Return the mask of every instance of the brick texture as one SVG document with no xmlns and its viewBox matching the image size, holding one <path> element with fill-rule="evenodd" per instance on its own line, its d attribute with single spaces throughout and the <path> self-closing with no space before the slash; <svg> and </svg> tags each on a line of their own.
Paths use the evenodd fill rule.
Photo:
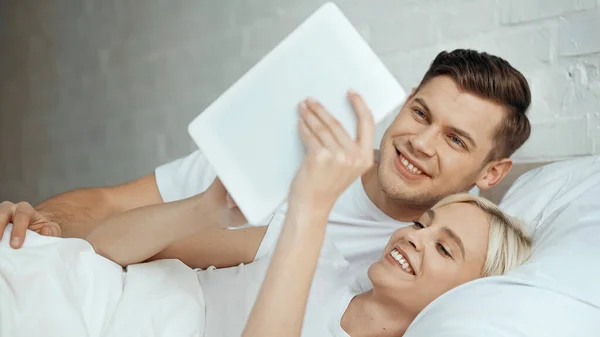
<svg viewBox="0 0 600 337">
<path fill-rule="evenodd" d="M 502 21 L 505 23 L 515 24 L 520 23 L 554 17 L 574 12 L 597 8 L 596 0 L 499 0 L 505 3 L 501 8 Z"/>
<path fill-rule="evenodd" d="M 597 35 L 600 31 L 600 10 L 584 12 L 576 15 L 570 15 L 562 18 L 560 22 L 558 33 L 558 51 L 560 56 L 573 56 L 596 53 L 600 53 L 600 40 Z"/>
<path fill-rule="evenodd" d="M 536 160 L 540 157 L 564 158 L 587 155 L 592 151 L 593 143 L 592 139 L 587 136 L 588 132 L 587 117 L 576 117 L 572 118 L 562 117 L 552 121 L 536 123 L 532 131 L 532 136 L 527 142 L 519 151 L 519 156 L 524 159 L 531 160 Z M 564 134 L 575 135 L 579 134 L 583 137 L 565 137 Z"/>
<path fill-rule="evenodd" d="M 0 0 L 0 155 L 0 199 L 38 201 L 72 188 L 121 183 L 151 172 L 158 165 L 187 154 L 195 148 L 186 131 L 186 125 L 221 93 L 326 0 L 184 0 L 174 1 L 152 0 Z M 530 112 L 533 129 L 531 140 L 514 156 L 516 160 L 542 160 L 600 153 L 600 0 L 334 0 L 408 91 L 417 84 L 433 58 L 440 50 L 467 47 L 487 51 L 504 57 L 524 73 L 533 88 L 533 103 Z M 377 129 L 378 138 L 394 116 L 390 116 Z"/>
</svg>

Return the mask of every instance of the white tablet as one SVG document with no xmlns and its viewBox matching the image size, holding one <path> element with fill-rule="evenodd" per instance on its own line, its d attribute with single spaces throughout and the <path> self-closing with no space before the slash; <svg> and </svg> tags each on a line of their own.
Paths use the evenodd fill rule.
<svg viewBox="0 0 600 337">
<path fill-rule="evenodd" d="M 297 128 L 298 118 L 297 104 L 308 96 L 318 100 L 336 117 L 352 136 L 356 136 L 356 117 L 347 99 L 347 90 L 352 89 L 361 94 L 371 109 L 376 123 L 399 107 L 406 97 L 405 91 L 335 4 L 327 3 L 322 6 L 209 106 L 189 125 L 188 132 L 215 170 L 232 197 L 251 224 L 258 224 L 267 217 L 286 200 L 290 185 L 304 157 L 304 147 Z"/>
</svg>

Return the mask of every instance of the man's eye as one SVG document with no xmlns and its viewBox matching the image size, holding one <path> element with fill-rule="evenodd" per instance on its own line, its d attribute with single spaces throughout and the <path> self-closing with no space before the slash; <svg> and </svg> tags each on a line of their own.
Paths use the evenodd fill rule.
<svg viewBox="0 0 600 337">
<path fill-rule="evenodd" d="M 419 117 L 423 119 L 427 118 L 426 117 L 426 114 L 423 112 L 417 109 L 414 109 L 415 114 Z"/>
<path fill-rule="evenodd" d="M 443 256 L 444 256 L 452 258 L 452 257 L 448 250 L 440 243 L 437 244 L 438 250 Z"/>
<path fill-rule="evenodd" d="M 426 227 L 421 223 L 417 221 L 413 221 L 413 226 L 417 228 L 418 229 L 422 229 Z"/>
<path fill-rule="evenodd" d="M 455 136 L 450 136 L 450 140 L 454 143 L 464 148 L 465 146 L 461 139 L 459 137 Z"/>
</svg>

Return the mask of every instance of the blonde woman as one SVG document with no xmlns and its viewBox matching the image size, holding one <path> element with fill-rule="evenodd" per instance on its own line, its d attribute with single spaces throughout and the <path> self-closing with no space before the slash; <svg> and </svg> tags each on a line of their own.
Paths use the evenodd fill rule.
<svg viewBox="0 0 600 337">
<path fill-rule="evenodd" d="M 198 270 L 197 274 L 206 302 L 205 337 L 248 336 L 401 336 L 419 312 L 436 298 L 452 288 L 478 278 L 502 274 L 528 259 L 531 242 L 518 223 L 485 199 L 462 194 L 453 195 L 442 200 L 409 226 L 398 229 L 391 237 L 380 258 L 370 266 L 367 273 L 374 288 L 361 293 L 350 266 L 326 236 L 326 224 L 329 213 L 339 195 L 373 164 L 373 121 L 367 109 L 356 109 L 358 118 L 358 136 L 354 141 L 331 116 L 322 111 L 314 111 L 301 104 L 300 131 L 307 148 L 307 155 L 292 185 L 283 226 L 264 227 L 262 232 L 239 230 L 229 231 L 220 228 L 244 222 L 239 213 L 227 200 L 227 193 L 218 179 L 203 194 L 177 202 L 143 208 L 119 215 L 98 226 L 87 238 L 98 253 L 124 266 L 150 259 L 159 259 L 172 243 L 200 233 L 205 236 L 205 254 L 182 257 L 195 265 L 216 266 L 228 268 Z"/>
<path fill-rule="evenodd" d="M 314 252 L 318 250 L 318 222 L 297 225 L 292 221 L 286 223 L 271 265 L 257 301 L 244 332 L 243 336 L 309 336 L 317 333 L 321 336 L 401 336 L 416 316 L 432 301 L 450 289 L 477 278 L 500 275 L 521 264 L 529 257 L 531 241 L 518 222 L 505 214 L 492 203 L 485 199 L 467 194 L 456 194 L 442 200 L 415 222 L 413 226 L 399 229 L 393 234 L 380 259 L 372 264 L 368 271 L 374 289 L 359 294 L 340 277 L 335 281 L 323 279 L 323 263 L 318 264 L 317 271 L 321 276 L 312 282 L 312 287 L 324 288 L 323 283 L 329 283 L 330 295 L 316 300 L 310 297 L 324 294 L 323 290 L 309 288 L 310 278 L 314 269 Z M 318 314 L 324 314 L 320 307 L 333 308 L 332 320 L 319 327 L 313 326 Z M 339 301 L 338 307 L 325 305 L 334 302 L 334 298 Z M 304 314 L 307 297 L 309 305 Z M 303 319 L 305 326 L 302 331 Z"/>
</svg>

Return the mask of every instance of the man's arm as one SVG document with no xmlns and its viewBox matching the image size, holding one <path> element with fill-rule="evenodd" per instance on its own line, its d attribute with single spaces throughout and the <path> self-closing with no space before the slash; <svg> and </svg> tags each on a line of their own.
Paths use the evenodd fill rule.
<svg viewBox="0 0 600 337">
<path fill-rule="evenodd" d="M 47 200 L 38 205 L 35 209 L 27 202 L 14 203 L 6 201 L 0 203 L 0 237 L 1 239 L 8 223 L 13 223 L 10 240 L 12 248 L 17 249 L 22 246 L 28 229 L 43 235 L 83 238 L 101 221 L 111 216 L 131 209 L 154 204 L 163 203 L 155 178 L 154 174 L 150 174 L 134 181 L 116 186 L 80 189 L 64 193 Z"/>
<path fill-rule="evenodd" d="M 232 267 L 243 263 L 247 264 L 253 261 L 268 227 L 251 227 L 234 230 L 222 228 L 215 216 L 213 204 L 203 205 L 198 195 L 186 200 L 137 208 L 112 217 L 98 225 L 86 238 L 99 254 L 123 266 L 135 263 L 164 259 L 178 259 L 190 267 L 206 269 L 210 266 L 221 268 Z"/>
<path fill-rule="evenodd" d="M 206 268 L 212 265 L 219 267 L 229 267 L 244 263 L 252 262 L 268 227 L 254 227 L 236 230 L 221 229 L 222 211 L 202 195 L 180 201 L 138 208 L 116 215 L 99 224 L 86 238 L 98 254 L 124 266 L 131 264 L 160 259 L 178 259 L 192 268 Z"/>
<path fill-rule="evenodd" d="M 223 229 L 227 227 L 234 227 L 247 223 L 238 208 L 229 206 L 227 202 L 227 191 L 217 177 L 205 192 L 182 200 L 136 208 L 111 217 L 101 222 L 86 238 L 99 254 L 124 266 L 145 261 L 149 259 L 172 258 L 179 259 L 193 268 L 205 268 L 212 264 L 223 267 L 252 262 L 267 227 L 236 231 Z"/>
<path fill-rule="evenodd" d="M 190 267 L 205 269 L 211 266 L 222 268 L 237 266 L 241 263 L 247 264 L 253 261 L 266 232 L 267 228 L 265 225 L 260 227 L 251 227 L 233 230 L 216 228 L 210 228 L 173 244 L 147 260 L 148 261 L 163 259 L 178 259 Z"/>
<path fill-rule="evenodd" d="M 156 204 L 163 202 L 157 186 L 154 173 L 127 183 L 110 187 L 91 188 L 75 190 L 61 194 L 45 201 L 36 206 L 35 209 L 50 221 L 59 223 L 63 237 L 75 237 L 82 238 L 88 235 L 97 224 L 111 216 L 136 208 Z M 22 228 L 23 236 L 27 226 Z"/>
</svg>

